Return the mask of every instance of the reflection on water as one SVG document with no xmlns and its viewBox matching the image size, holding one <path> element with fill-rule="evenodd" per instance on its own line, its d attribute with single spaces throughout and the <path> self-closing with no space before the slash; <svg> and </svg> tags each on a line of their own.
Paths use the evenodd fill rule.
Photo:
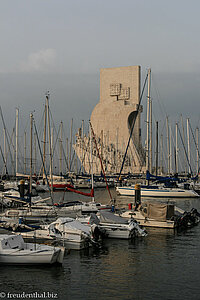
<svg viewBox="0 0 200 300">
<path fill-rule="evenodd" d="M 200 265 L 200 241 L 199 237 L 200 233 L 200 225 L 183 232 L 179 232 L 169 229 L 161 229 L 149 228 L 147 237 L 143 238 L 139 238 L 132 241 L 120 240 L 105 240 L 100 249 L 91 249 L 80 251 L 72 251 L 65 257 L 63 266 L 39 267 L 32 267 L 0 266 L 0 291 L 20 293 L 24 291 L 28 293 L 50 291 L 58 294 L 58 299 L 146 299 L 199 299 L 200 291 L 200 279 L 199 275 Z M 180 200 L 175 200 L 176 205 L 186 210 L 190 210 L 193 206 L 200 211 L 200 199 L 190 199 Z M 107 203 L 109 200 L 106 192 L 98 191 L 97 199 L 103 203 Z M 120 199 L 117 196 L 117 202 L 124 201 L 127 205 L 131 199 Z M 56 193 L 56 197 L 59 198 L 61 194 Z M 67 193 L 67 197 L 74 197 Z"/>
</svg>

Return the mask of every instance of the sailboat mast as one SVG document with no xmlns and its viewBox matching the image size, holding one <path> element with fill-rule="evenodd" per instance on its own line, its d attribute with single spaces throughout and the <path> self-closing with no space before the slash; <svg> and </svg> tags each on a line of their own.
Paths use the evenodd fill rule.
<svg viewBox="0 0 200 300">
<path fill-rule="evenodd" d="M 60 152 L 59 167 L 59 175 L 63 174 L 62 173 L 62 135 L 63 127 L 63 123 L 61 120 L 60 127 Z"/>
<path fill-rule="evenodd" d="M 24 133 L 24 174 L 26 174 L 26 130 Z"/>
<path fill-rule="evenodd" d="M 92 141 L 92 137 L 91 126 L 89 127 L 90 135 L 90 166 L 91 180 L 91 184 L 92 190 L 94 189 L 94 185 L 93 172 L 93 152 Z M 92 198 L 92 202 L 96 201 L 94 199 L 94 195 Z"/>
<path fill-rule="evenodd" d="M 71 123 L 70 138 L 70 142 L 69 157 L 69 170 L 71 173 L 71 160 L 72 146 L 72 138 L 73 124 L 73 119 L 72 117 Z"/>
<path fill-rule="evenodd" d="M 150 129 L 149 127 L 150 132 L 149 149 L 149 170 L 151 174 L 152 172 L 152 101 L 150 97 L 149 104 L 149 113 L 150 117 L 149 115 L 150 119 L 149 121 Z"/>
<path fill-rule="evenodd" d="M 161 134 L 161 142 L 160 157 L 160 167 L 161 171 L 160 172 L 162 176 L 163 172 L 163 134 Z"/>
<path fill-rule="evenodd" d="M 196 153 L 197 163 L 196 161 L 197 175 L 199 171 L 199 129 L 197 126 L 196 131 L 196 142 L 197 148 L 196 146 L 197 150 L 196 148 Z"/>
<path fill-rule="evenodd" d="M 68 173 L 69 171 L 69 154 L 68 151 L 69 153 L 68 148 L 68 138 L 66 138 L 66 157 L 67 163 Z"/>
<path fill-rule="evenodd" d="M 33 122 L 33 115 L 31 112 L 30 117 L 30 183 L 29 192 L 31 196 L 32 193 L 32 138 Z"/>
<path fill-rule="evenodd" d="M 82 124 L 81 133 L 82 137 L 81 142 L 81 171 L 84 172 L 83 162 L 84 158 L 84 120 L 82 120 Z"/>
<path fill-rule="evenodd" d="M 178 173 L 178 123 L 176 123 L 176 142 L 175 155 L 176 161 L 175 168 L 175 172 Z"/>
<path fill-rule="evenodd" d="M 52 162 L 52 175 L 53 173 L 54 168 L 53 161 L 53 142 L 54 134 L 53 136 L 54 131 L 53 130 L 53 126 L 51 129 L 51 148 Z"/>
<path fill-rule="evenodd" d="M 6 132 L 4 127 L 3 131 L 4 135 L 4 151 L 5 165 L 6 166 L 7 159 L 6 148 Z M 6 172 L 6 168 L 5 167 L 4 172 Z"/>
<path fill-rule="evenodd" d="M 181 123 L 182 127 L 183 139 L 183 145 L 185 148 L 185 133 L 183 121 L 183 117 L 181 114 Z M 187 173 L 186 163 L 187 161 L 187 157 L 186 152 L 184 152 L 184 156 L 185 156 L 184 162 L 185 174 Z"/>
<path fill-rule="evenodd" d="M 169 126 L 170 138 L 170 149 L 169 147 L 170 151 L 169 153 L 170 165 L 170 174 L 172 174 L 172 133 L 171 122 Z"/>
<path fill-rule="evenodd" d="M 175 171 L 178 175 L 178 123 L 176 123 L 176 148 L 175 152 L 176 150 L 175 156 L 176 154 L 176 166 L 174 167 L 176 167 Z"/>
<path fill-rule="evenodd" d="M 34 133 L 34 173 L 36 176 L 36 164 L 37 158 L 36 143 L 36 133 Z"/>
<path fill-rule="evenodd" d="M 148 84 L 147 101 L 147 120 L 146 137 L 146 170 L 149 170 L 149 122 L 150 106 L 150 91 L 151 75 L 151 69 L 149 69 L 148 72 Z"/>
<path fill-rule="evenodd" d="M 46 176 L 45 175 L 45 168 L 46 152 L 46 126 L 47 110 L 47 105 L 45 101 L 45 105 L 44 118 L 44 127 L 43 142 L 43 180 Z"/>
<path fill-rule="evenodd" d="M 169 175 L 170 173 L 170 147 L 169 132 L 169 126 L 168 121 L 168 117 L 167 115 L 166 121 L 167 135 L 167 157 L 168 167 L 167 171 Z"/>
<path fill-rule="evenodd" d="M 16 165 L 15 170 L 16 168 L 15 172 L 16 170 L 16 176 L 18 172 L 18 136 L 19 120 L 19 110 L 20 109 L 16 108 L 16 151 L 15 155 L 16 153 L 16 157 L 15 159 Z"/>
<path fill-rule="evenodd" d="M 188 150 L 188 154 L 189 168 L 189 174 L 191 174 L 191 163 L 190 148 L 190 143 L 189 128 L 189 118 L 187 118 L 187 136 Z"/>
<path fill-rule="evenodd" d="M 158 121 L 156 121 L 156 177 L 158 174 Z"/>
<path fill-rule="evenodd" d="M 46 102 L 47 112 L 48 128 L 49 143 L 49 147 L 50 163 L 50 172 L 51 188 L 51 192 L 53 195 L 53 175 L 52 170 L 53 172 L 52 167 L 52 153 L 51 140 L 51 136 L 50 121 L 49 103 L 49 95 L 46 95 Z"/>
</svg>

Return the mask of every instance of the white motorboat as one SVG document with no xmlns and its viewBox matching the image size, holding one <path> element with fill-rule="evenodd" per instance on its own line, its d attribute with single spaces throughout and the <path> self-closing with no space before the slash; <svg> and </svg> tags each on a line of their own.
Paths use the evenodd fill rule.
<svg viewBox="0 0 200 300">
<path fill-rule="evenodd" d="M 64 256 L 64 248 L 55 247 L 33 243 L 25 243 L 21 235 L 0 235 L 0 264 L 45 264 L 62 263 Z"/>
<path fill-rule="evenodd" d="M 88 247 L 95 242 L 93 238 L 93 233 L 91 228 L 89 225 L 83 224 L 77 220 L 76 220 L 72 218 L 68 218 L 64 217 L 66 218 L 59 218 L 54 222 L 51 223 L 48 227 L 49 233 L 50 235 L 56 237 L 59 241 L 64 243 L 65 247 L 68 249 L 78 250 L 83 249 Z"/>
<path fill-rule="evenodd" d="M 192 198 L 199 197 L 199 193 L 198 195 L 194 190 L 189 189 L 173 188 L 168 188 L 161 186 L 155 186 L 151 185 L 153 186 L 147 186 L 145 187 L 141 186 L 141 197 L 156 197 L 163 198 L 161 197 L 170 198 Z M 121 195 L 124 196 L 135 196 L 135 187 L 133 186 L 120 186 L 116 187 L 116 192 Z"/>
<path fill-rule="evenodd" d="M 142 204 L 136 209 L 126 211 L 121 213 L 120 216 L 126 219 L 133 219 L 137 221 L 141 226 L 150 227 L 168 228 L 171 229 L 179 227 L 190 227 L 197 224 L 199 221 L 199 216 L 198 212 L 194 209 L 191 210 L 191 212 L 187 212 L 175 206 L 174 204 L 170 203 L 147 202 Z"/>
<path fill-rule="evenodd" d="M 100 226 L 101 229 L 105 230 L 106 236 L 109 238 L 130 239 L 133 238 L 137 236 L 145 236 L 147 235 L 145 231 L 146 230 L 143 230 L 135 220 L 126 220 L 123 218 L 119 216 L 117 216 L 110 212 L 102 211 L 103 212 L 98 212 L 97 215 L 98 219 L 93 219 L 93 223 L 95 223 Z"/>
</svg>

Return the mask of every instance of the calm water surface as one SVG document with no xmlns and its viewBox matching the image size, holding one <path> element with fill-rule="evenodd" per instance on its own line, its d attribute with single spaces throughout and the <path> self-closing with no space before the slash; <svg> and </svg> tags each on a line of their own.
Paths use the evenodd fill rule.
<svg viewBox="0 0 200 300">
<path fill-rule="evenodd" d="M 148 229 L 148 236 L 145 238 L 138 238 L 133 241 L 115 240 L 105 240 L 102 248 L 97 250 L 91 249 L 79 252 L 77 251 L 72 251 L 65 256 L 64 262 L 63 266 L 39 267 L 34 267 L 0 266 L 0 298 L 11 299 L 10 294 L 16 294 L 19 300 L 19 293 L 36 293 L 27 299 L 40 299 L 42 295 L 49 299 L 159 299 L 180 299 L 184 300 L 193 299 L 200 299 L 200 223 L 199 225 L 184 232 L 177 233 L 172 230 L 160 229 Z M 189 211 L 193 206 L 200 211 L 200 199 L 184 199 L 176 201 L 177 206 Z M 100 190 L 96 192 L 96 200 L 104 203 L 108 202 L 109 197 L 106 191 Z M 119 206 L 124 206 L 128 207 L 128 203 L 131 202 L 131 198 L 116 197 L 116 201 Z M 65 201 L 73 199 L 82 200 L 80 196 L 65 193 Z M 56 193 L 55 198 L 59 199 L 64 194 L 60 193 Z M 22 294 L 20 299 L 25 299 Z"/>
</svg>

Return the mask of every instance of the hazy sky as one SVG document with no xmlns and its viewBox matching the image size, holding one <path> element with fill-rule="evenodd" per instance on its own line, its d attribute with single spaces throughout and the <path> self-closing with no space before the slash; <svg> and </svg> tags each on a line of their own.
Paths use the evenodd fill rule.
<svg viewBox="0 0 200 300">
<path fill-rule="evenodd" d="M 88 120 L 93 109 L 99 99 L 99 68 L 136 65 L 141 65 L 143 79 L 148 68 L 152 68 L 152 94 L 155 110 L 155 119 L 160 120 L 164 118 L 159 108 L 174 119 L 182 114 L 195 120 L 196 127 L 200 114 L 199 106 L 200 92 L 200 42 L 199 36 L 200 26 L 200 2 L 195 0 L 167 0 L 58 0 L 0 0 L 0 35 L 1 39 L 0 72 L 0 101 L 7 123 L 14 123 L 15 113 L 15 107 L 20 107 L 20 114 L 24 120 L 28 118 L 30 112 L 35 110 L 35 115 L 39 118 L 42 114 L 46 91 L 50 91 L 51 96 L 50 103 L 54 119 L 57 124 L 62 120 L 69 127 L 72 117 L 77 127 L 82 119 Z"/>
</svg>

